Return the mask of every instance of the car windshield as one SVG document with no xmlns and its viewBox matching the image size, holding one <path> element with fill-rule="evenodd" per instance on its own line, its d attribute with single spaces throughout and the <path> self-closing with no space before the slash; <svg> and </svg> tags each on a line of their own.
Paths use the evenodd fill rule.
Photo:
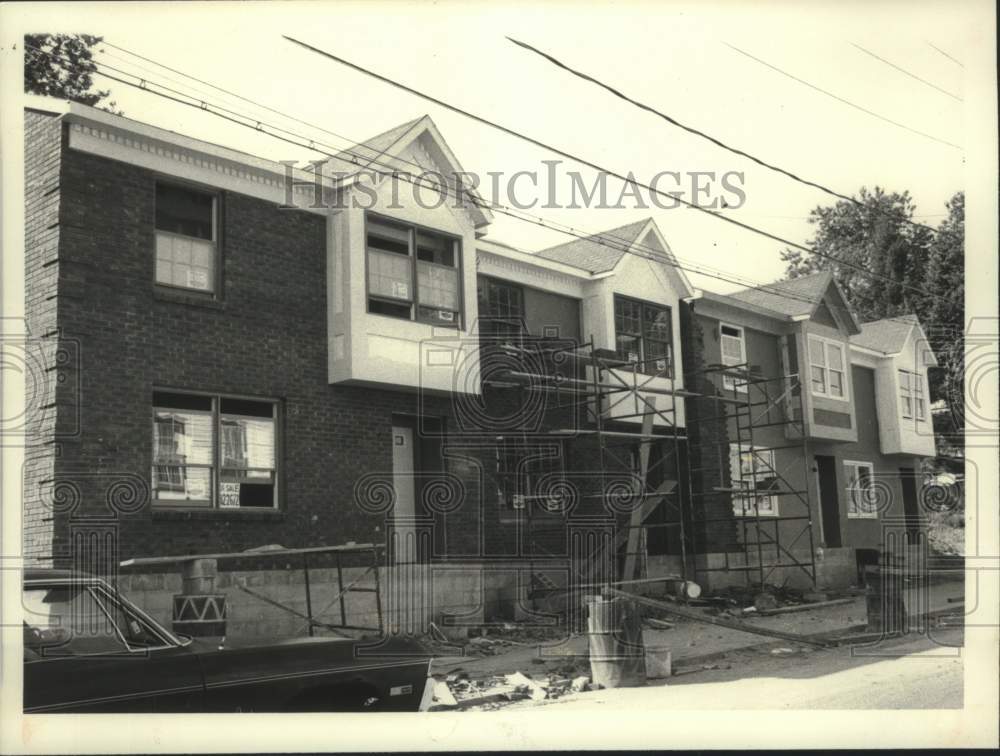
<svg viewBox="0 0 1000 756">
<path fill-rule="evenodd" d="M 23 595 L 25 613 L 24 632 L 24 646 L 44 656 L 124 653 L 131 649 L 163 645 L 163 641 L 140 619 L 125 611 L 105 594 L 86 584 L 62 584 L 46 586 L 26 586 Z"/>
</svg>

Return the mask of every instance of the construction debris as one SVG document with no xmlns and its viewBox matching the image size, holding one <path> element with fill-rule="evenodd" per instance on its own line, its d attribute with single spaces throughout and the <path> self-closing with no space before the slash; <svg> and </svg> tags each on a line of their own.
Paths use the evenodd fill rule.
<svg viewBox="0 0 1000 756">
<path fill-rule="evenodd" d="M 612 588 L 607 588 L 604 594 L 629 599 L 638 604 L 661 610 L 671 614 L 691 620 L 765 636 L 774 637 L 790 641 L 825 647 L 831 645 L 829 640 L 815 638 L 763 628 L 735 620 L 723 619 L 709 616 L 680 608 L 662 601 L 631 594 Z"/>
</svg>

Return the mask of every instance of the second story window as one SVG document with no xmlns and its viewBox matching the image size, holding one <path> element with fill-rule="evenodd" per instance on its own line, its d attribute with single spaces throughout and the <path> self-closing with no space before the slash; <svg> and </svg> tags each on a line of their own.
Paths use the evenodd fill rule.
<svg viewBox="0 0 1000 756">
<path fill-rule="evenodd" d="M 616 350 L 621 359 L 633 363 L 640 372 L 673 377 L 672 330 L 670 308 L 638 301 L 616 295 L 614 302 L 615 320 Z"/>
<path fill-rule="evenodd" d="M 916 419 L 921 421 L 925 419 L 925 406 L 922 377 L 918 373 L 900 369 L 898 371 L 901 411 L 904 419 Z"/>
<path fill-rule="evenodd" d="M 460 268 L 460 242 L 455 238 L 369 215 L 367 219 L 367 260 L 368 312 L 445 326 L 459 326 L 461 313 Z"/>
<path fill-rule="evenodd" d="M 747 362 L 745 340 L 745 333 L 742 327 L 725 324 L 720 324 L 720 345 L 722 364 L 726 366 L 740 366 L 741 370 L 745 370 Z M 735 390 L 746 393 L 747 385 L 736 375 L 724 373 L 722 381 L 725 390 Z"/>
<path fill-rule="evenodd" d="M 824 396 L 839 399 L 847 399 L 847 390 L 845 378 L 845 369 L 844 346 L 840 343 L 816 337 L 809 337 L 809 351 L 811 386 L 813 395 Z"/>
<path fill-rule="evenodd" d="M 506 282 L 480 276 L 477 288 L 478 294 L 480 329 L 480 335 L 501 342 L 516 343 L 522 334 L 525 313 L 522 287 Z"/>
<path fill-rule="evenodd" d="M 210 293 L 215 293 L 218 264 L 217 223 L 217 199 L 215 195 L 175 185 L 159 183 L 156 188 L 155 225 L 156 249 L 156 266 L 155 281 L 159 285 Z"/>
</svg>

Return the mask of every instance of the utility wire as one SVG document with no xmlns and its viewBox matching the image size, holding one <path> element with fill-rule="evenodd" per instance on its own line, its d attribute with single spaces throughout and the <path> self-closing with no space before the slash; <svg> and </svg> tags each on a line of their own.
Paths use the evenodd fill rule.
<svg viewBox="0 0 1000 756">
<path fill-rule="evenodd" d="M 726 150 L 749 160 L 754 163 L 785 176 L 793 180 L 863 208 L 865 204 L 855 198 L 836 191 L 818 183 L 803 178 L 789 171 L 737 148 L 733 147 L 698 129 L 688 126 L 659 110 L 634 99 L 615 88 L 594 77 L 568 65 L 551 55 L 529 44 L 507 36 L 509 41 L 540 56 L 556 66 L 584 80 L 592 83 L 606 90 L 616 97 L 623 100 L 640 109 L 653 114 L 673 125 L 702 138 Z M 905 218 L 906 223 L 937 233 L 935 228 Z"/>
<path fill-rule="evenodd" d="M 749 53 L 728 43 L 724 43 L 729 48 L 741 54 L 778 73 L 855 109 L 910 132 L 959 150 L 964 149 L 959 145 L 923 132 L 870 110 L 794 75 Z"/>
<path fill-rule="evenodd" d="M 963 63 L 929 41 L 925 40 L 928 45 L 942 55 L 958 65 L 963 68 L 965 67 Z"/>
<path fill-rule="evenodd" d="M 391 169 L 394 176 L 402 178 L 412 184 L 438 191 L 459 202 L 468 199 L 478 206 L 486 206 L 509 217 L 563 233 L 620 252 L 674 267 L 728 283 L 732 283 L 762 291 L 784 298 L 815 305 L 815 300 L 783 287 L 778 283 L 764 284 L 729 276 L 715 269 L 693 264 L 682 265 L 679 260 L 650 247 L 609 233 L 590 234 L 540 218 L 533 219 L 519 216 L 506 206 L 486 202 L 472 195 L 454 196 L 448 187 L 422 177 L 399 174 L 395 166 L 380 164 Z M 329 157 L 344 159 L 344 154 L 351 154 L 357 163 L 358 156 L 348 150 L 330 154 L 316 145 L 328 146 L 276 126 L 258 121 L 255 117 L 239 113 L 163 85 L 133 73 L 114 68 L 104 63 L 96 63 L 100 67 L 105 67 L 140 80 L 138 84 L 97 70 L 95 74 L 177 103 L 189 106 L 257 132 Z M 264 127 L 274 129 L 307 140 L 306 144 L 275 133 L 268 132 Z M 58 58 L 64 63 L 71 64 L 69 60 L 52 52 L 33 48 L 53 58 Z M 150 84 L 173 94 L 166 94 L 150 89 Z M 894 317 L 882 318 L 908 324 L 911 322 Z M 532 252 L 511 247 L 530 256 Z M 423 171 L 423 166 L 404 160 L 416 166 Z M 179 97 L 187 97 L 194 102 L 183 100 Z"/>
<path fill-rule="evenodd" d="M 854 47 L 872 57 L 910 77 L 960 102 L 964 100 L 962 98 L 944 89 L 901 67 L 865 48 L 855 43 L 851 43 Z"/>
<path fill-rule="evenodd" d="M 724 215 L 720 213 L 638 181 L 632 176 L 626 176 L 598 165 L 587 159 L 558 148 L 429 95 L 388 77 L 379 74 L 330 53 L 285 35 L 286 39 L 302 47 L 376 79 L 506 134 L 613 177 L 634 186 L 678 202 L 740 228 L 808 253 L 857 270 L 869 276 L 880 278 L 895 284 L 899 283 L 885 276 L 881 276 L 860 265 L 852 263 Z M 926 297 L 937 296 L 907 284 L 901 284 L 905 288 L 917 292 Z"/>
</svg>

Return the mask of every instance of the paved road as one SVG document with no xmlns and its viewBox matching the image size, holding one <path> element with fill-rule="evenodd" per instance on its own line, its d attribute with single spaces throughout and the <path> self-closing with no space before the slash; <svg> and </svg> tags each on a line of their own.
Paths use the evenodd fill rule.
<svg viewBox="0 0 1000 756">
<path fill-rule="evenodd" d="M 948 648 L 919 635 L 883 645 L 874 652 L 905 656 L 861 655 L 846 648 L 814 650 L 775 645 L 740 651 L 693 667 L 669 680 L 669 684 L 640 688 L 596 691 L 537 704 L 577 708 L 594 707 L 713 709 L 853 709 L 961 708 L 963 704 L 963 659 L 958 654 L 962 636 L 960 629 L 935 631 L 939 642 L 952 645 Z M 527 704 L 519 703 L 509 708 L 519 708 Z"/>
</svg>

